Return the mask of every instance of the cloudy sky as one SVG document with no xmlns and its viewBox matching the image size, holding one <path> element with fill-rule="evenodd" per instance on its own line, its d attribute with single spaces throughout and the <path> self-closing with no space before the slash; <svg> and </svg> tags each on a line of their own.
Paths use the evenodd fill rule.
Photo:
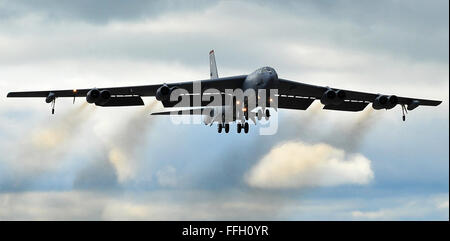
<svg viewBox="0 0 450 241">
<path fill-rule="evenodd" d="M 49 1 L 0 1 L 0 219 L 101 220 L 227 220 L 231 219 L 252 220 L 449 220 L 449 3 L 445 0 L 423 1 L 170 1 Z M 409 113 L 407 122 L 401 122 L 401 109 L 397 107 L 390 111 L 374 111 L 369 107 L 361 113 L 343 113 L 321 110 L 320 103 L 315 103 L 306 111 L 279 110 L 279 130 L 275 136 L 258 136 L 258 127 L 252 126 L 248 135 L 237 134 L 233 125 L 230 135 L 218 134 L 216 128 L 197 125 L 173 125 L 167 117 L 153 117 L 148 114 L 162 107 L 151 98 L 145 98 L 146 107 L 104 108 L 86 105 L 80 98 L 73 105 L 71 99 L 57 101 L 55 115 L 50 115 L 50 106 L 40 99 L 6 99 L 8 91 L 72 88 L 85 88 L 185 81 L 209 78 L 208 51 L 215 48 L 219 76 L 245 74 L 265 65 L 274 67 L 280 77 L 314 84 L 381 93 L 444 100 L 437 108 L 421 107 Z"/>
</svg>

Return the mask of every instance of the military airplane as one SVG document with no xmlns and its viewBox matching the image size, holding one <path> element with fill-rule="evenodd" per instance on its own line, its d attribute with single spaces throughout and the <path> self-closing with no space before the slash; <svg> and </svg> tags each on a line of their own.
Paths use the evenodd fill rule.
<svg viewBox="0 0 450 241">
<path fill-rule="evenodd" d="M 227 134 L 230 128 L 229 123 L 237 122 L 237 132 L 249 133 L 249 120 L 253 120 L 256 125 L 256 120 L 267 119 L 271 116 L 270 109 L 285 109 L 306 110 L 315 100 L 319 100 L 325 110 L 346 111 L 356 112 L 364 110 L 370 103 L 375 110 L 385 109 L 389 110 L 400 104 L 402 111 L 403 122 L 407 112 L 415 109 L 419 106 L 437 106 L 443 101 L 403 97 L 389 94 L 379 94 L 354 91 L 302 83 L 290 80 L 279 78 L 277 72 L 272 67 L 262 67 L 247 75 L 241 75 L 219 78 L 215 58 L 214 49 L 209 52 L 210 68 L 210 79 L 182 82 L 151 85 L 82 89 L 11 92 L 6 97 L 43 97 L 47 103 L 51 104 L 53 115 L 55 110 L 55 102 L 57 98 L 68 97 L 85 97 L 87 102 L 98 106 L 107 107 L 130 106 L 140 106 L 145 105 L 141 97 L 154 97 L 166 107 L 172 110 L 153 113 L 151 115 L 202 115 L 204 124 L 209 125 L 217 123 L 219 134 L 224 129 Z M 238 90 L 242 90 L 245 95 L 237 97 L 233 95 Z M 183 108 L 174 111 L 173 107 Z M 245 94 L 250 90 L 255 90 L 249 94 Z"/>
</svg>

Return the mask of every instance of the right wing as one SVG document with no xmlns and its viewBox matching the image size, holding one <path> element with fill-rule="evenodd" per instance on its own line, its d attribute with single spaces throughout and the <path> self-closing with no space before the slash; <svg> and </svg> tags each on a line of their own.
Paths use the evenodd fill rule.
<svg viewBox="0 0 450 241">
<path fill-rule="evenodd" d="M 150 96 L 155 96 L 157 90 L 164 84 L 160 84 L 156 85 L 151 85 L 133 86 L 119 87 L 97 88 L 100 90 L 109 90 L 112 96 L 139 96 L 143 97 Z M 52 92 L 56 98 L 63 97 L 86 97 L 87 93 L 92 89 L 71 89 L 69 90 L 56 90 L 34 91 L 12 92 L 8 93 L 7 97 L 46 97 Z M 223 92 L 227 89 L 235 89 L 241 87 L 246 75 L 240 75 L 242 76 L 237 76 L 214 79 L 198 80 L 201 84 L 202 92 L 207 89 L 213 88 Z M 171 88 L 175 87 L 186 90 L 190 94 L 194 93 L 193 88 L 194 81 L 187 81 L 189 82 L 170 83 L 166 85 Z"/>
</svg>

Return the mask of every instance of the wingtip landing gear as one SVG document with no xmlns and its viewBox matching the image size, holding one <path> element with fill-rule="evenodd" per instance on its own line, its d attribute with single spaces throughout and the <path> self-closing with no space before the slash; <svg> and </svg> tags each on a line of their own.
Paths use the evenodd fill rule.
<svg viewBox="0 0 450 241">
<path fill-rule="evenodd" d="M 405 121 L 406 121 L 406 115 L 408 112 L 406 107 L 404 106 L 406 105 L 401 105 L 402 111 L 402 120 Z"/>
<path fill-rule="evenodd" d="M 52 114 L 56 113 L 55 112 L 55 108 L 56 98 L 54 99 L 53 100 L 51 104 L 52 109 L 51 110 Z"/>
</svg>

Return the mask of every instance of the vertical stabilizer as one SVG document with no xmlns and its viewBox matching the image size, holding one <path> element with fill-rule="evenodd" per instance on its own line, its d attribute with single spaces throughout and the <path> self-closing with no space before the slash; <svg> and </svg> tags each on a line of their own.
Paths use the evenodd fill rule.
<svg viewBox="0 0 450 241">
<path fill-rule="evenodd" d="M 210 70 L 210 78 L 213 79 L 217 79 L 218 77 L 218 73 L 216 63 L 214 52 L 214 50 L 211 50 L 209 54 Z"/>
</svg>

